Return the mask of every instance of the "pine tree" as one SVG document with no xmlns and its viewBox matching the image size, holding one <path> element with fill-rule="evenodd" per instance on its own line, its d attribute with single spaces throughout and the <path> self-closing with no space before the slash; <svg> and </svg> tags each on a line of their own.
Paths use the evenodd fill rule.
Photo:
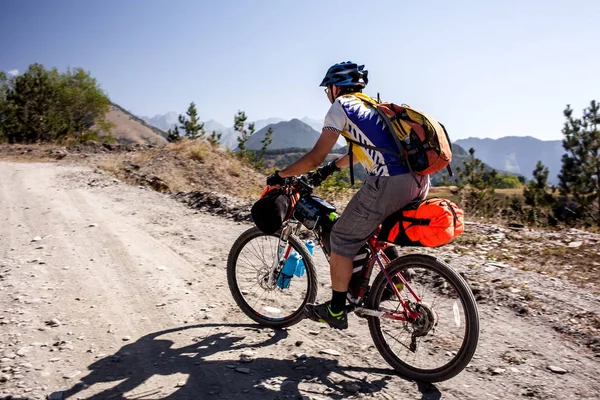
<svg viewBox="0 0 600 400">
<path fill-rule="evenodd" d="M 10 127 L 8 125 L 9 121 L 11 120 L 9 103 L 5 100 L 9 89 L 9 82 L 8 78 L 4 72 L 0 71 L 0 143 L 7 141 L 6 133 L 10 131 Z"/>
<path fill-rule="evenodd" d="M 556 225 L 556 221 L 551 212 L 555 204 L 555 200 L 553 196 L 549 191 L 548 184 L 548 177 L 549 171 L 539 160 L 533 173 L 533 179 L 529 181 L 523 192 L 525 200 L 525 204 L 530 207 L 526 216 L 528 222 L 538 225 L 543 225 L 547 223 L 551 225 Z"/>
<path fill-rule="evenodd" d="M 573 118 L 573 111 L 569 104 L 563 113 L 567 120 L 562 131 L 564 135 L 563 146 L 566 152 L 562 159 L 562 167 L 559 177 L 559 189 L 562 197 L 561 201 L 564 205 L 563 210 L 559 210 L 559 216 L 564 217 L 569 215 L 588 225 L 600 225 L 600 131 L 597 127 L 600 123 L 600 105 L 595 101 L 591 101 L 590 107 L 584 110 L 582 119 Z"/>
<path fill-rule="evenodd" d="M 256 169 L 262 170 L 264 167 L 264 155 L 272 141 L 273 130 L 270 126 L 265 134 L 265 137 L 261 141 L 262 145 L 260 151 L 256 153 L 254 163 Z"/>
<path fill-rule="evenodd" d="M 247 115 L 241 110 L 234 116 L 234 130 L 240 134 L 237 139 L 238 143 L 238 153 L 240 158 L 250 160 L 252 157 L 252 152 L 246 148 L 246 144 L 249 139 L 255 132 L 254 123 L 250 123 L 246 128 Z"/>
<path fill-rule="evenodd" d="M 12 109 L 12 123 L 14 131 L 8 132 L 8 140 L 12 143 L 26 142 L 30 143 L 52 139 L 52 126 L 56 125 L 55 120 L 59 115 L 55 109 L 58 102 L 58 92 L 52 75 L 40 64 L 32 64 L 25 73 L 16 77 L 8 91 L 6 98 Z"/>
<path fill-rule="evenodd" d="M 508 200 L 508 207 L 505 213 L 508 218 L 513 221 L 522 221 L 524 218 L 523 200 L 515 195 L 512 195 Z"/>
<path fill-rule="evenodd" d="M 218 146 L 220 142 L 222 135 L 222 133 L 217 133 L 216 131 L 212 131 L 211 135 L 207 138 L 210 144 L 214 146 Z"/>
<path fill-rule="evenodd" d="M 182 139 L 182 138 L 179 132 L 179 128 L 176 126 L 166 132 L 168 135 L 167 140 L 170 142 L 176 142 Z"/>
<path fill-rule="evenodd" d="M 204 138 L 205 134 L 204 128 L 204 124 L 200 122 L 195 103 L 191 102 L 186 113 L 187 119 L 184 115 L 179 115 L 178 119 L 181 125 L 180 126 L 187 138 L 192 139 L 199 139 Z"/>
<path fill-rule="evenodd" d="M 456 167 L 458 177 L 454 193 L 458 195 L 461 206 L 468 212 L 476 216 L 491 217 L 497 213 L 499 202 L 495 195 L 495 189 L 498 184 L 498 175 L 497 171 L 493 169 L 489 171 L 485 169 L 485 164 L 480 160 L 474 156 L 475 150 L 472 148 L 469 149 L 470 159 L 464 162 L 462 167 Z"/>
</svg>

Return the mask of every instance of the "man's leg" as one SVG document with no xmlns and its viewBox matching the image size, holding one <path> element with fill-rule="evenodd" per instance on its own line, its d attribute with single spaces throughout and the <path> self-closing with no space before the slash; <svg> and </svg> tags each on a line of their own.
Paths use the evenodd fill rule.
<svg viewBox="0 0 600 400">
<path fill-rule="evenodd" d="M 333 292 L 330 304 L 330 309 L 333 313 L 337 314 L 343 311 L 345 307 L 348 287 L 353 271 L 353 259 L 351 258 L 345 257 L 336 253 L 332 253 L 330 259 L 330 272 Z"/>
<path fill-rule="evenodd" d="M 339 220 L 335 223 L 330 237 L 332 253 L 330 259 L 330 269 L 332 284 L 332 300 L 322 304 L 307 305 L 305 309 L 307 316 L 313 320 L 326 323 L 332 327 L 340 329 L 347 329 L 347 317 L 345 309 L 348 287 L 353 271 L 353 259 L 382 220 L 382 214 L 376 207 L 380 193 L 376 177 L 369 177 L 356 195 L 351 199 Z"/>
<path fill-rule="evenodd" d="M 321 304 L 308 304 L 305 309 L 307 317 L 313 320 L 326 323 L 335 328 L 342 329 L 347 328 L 347 317 L 345 309 L 347 290 L 352 274 L 353 259 L 380 223 L 388 216 L 416 198 L 425 198 L 428 188 L 428 177 L 416 177 L 420 180 L 421 188 L 415 182 L 413 176 L 407 174 L 393 177 L 368 177 L 362 187 L 350 201 L 339 219 L 334 226 L 330 237 L 332 253 L 330 261 L 333 294 L 331 301 Z M 395 254 L 387 254 L 393 257 Z"/>
<path fill-rule="evenodd" d="M 332 285 L 332 289 L 338 291 L 343 292 L 347 292 L 349 283 L 352 276 L 353 270 L 353 259 L 334 253 L 332 253 L 330 259 L 330 270 Z"/>
<path fill-rule="evenodd" d="M 336 253 L 332 253 L 330 259 L 330 270 L 332 285 L 332 296 L 331 300 L 322 304 L 308 304 L 305 308 L 305 312 L 308 317 L 314 321 L 327 323 L 331 327 L 339 329 L 345 329 L 348 327 L 346 310 L 345 310 L 348 285 L 352 275 L 353 265 L 353 259 Z"/>
</svg>

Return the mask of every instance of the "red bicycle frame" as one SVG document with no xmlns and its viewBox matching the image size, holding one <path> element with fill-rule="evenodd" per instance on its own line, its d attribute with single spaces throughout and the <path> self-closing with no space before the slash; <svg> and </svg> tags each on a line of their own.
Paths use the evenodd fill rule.
<svg viewBox="0 0 600 400">
<path fill-rule="evenodd" d="M 394 283 L 392 277 L 383 264 L 380 258 L 387 264 L 391 263 L 389 259 L 382 250 L 386 248 L 387 244 L 377 239 L 377 231 L 368 239 L 368 243 L 371 250 L 371 256 L 368 262 L 364 277 L 366 279 L 370 278 L 376 263 L 383 273 L 390 285 L 403 310 L 403 314 L 399 314 L 398 310 L 394 311 L 390 310 L 380 311 L 374 310 L 380 317 L 407 322 L 414 322 L 420 314 L 415 310 L 411 310 L 409 301 L 402 298 L 398 289 Z M 422 301 L 401 273 L 395 275 L 403 284 L 408 290 L 418 304 Z M 362 298 L 366 293 L 366 289 L 361 287 L 358 294 L 358 299 Z M 366 309 L 361 309 L 361 312 L 368 313 Z"/>
<path fill-rule="evenodd" d="M 411 302 L 402 298 L 392 278 L 383 264 L 380 257 L 382 257 L 386 265 L 391 262 L 382 250 L 385 249 L 388 244 L 377 239 L 379 227 L 367 241 L 371 250 L 371 256 L 368 262 L 367 267 L 363 276 L 366 280 L 370 278 L 375 264 L 377 264 L 385 276 L 396 297 L 399 301 L 402 308 L 402 312 L 399 311 L 399 306 L 397 310 L 372 310 L 364 308 L 357 308 L 356 311 L 366 315 L 370 315 L 385 318 L 407 322 L 413 322 L 418 318 L 419 314 L 418 308 L 413 311 L 410 306 Z M 288 218 L 292 215 L 296 202 L 301 196 L 302 186 L 299 182 L 291 186 L 291 197 L 292 203 Z M 420 304 L 421 300 L 401 273 L 397 273 L 396 278 L 400 280 L 414 298 L 416 304 Z M 362 299 L 366 293 L 365 287 L 361 287 L 358 294 L 358 300 Z M 329 254 L 326 253 L 323 244 L 323 239 L 317 235 L 327 259 L 329 262 Z M 288 245 L 283 258 L 285 260 L 290 253 L 291 247 Z M 263 196 L 267 191 L 266 189 Z"/>
</svg>

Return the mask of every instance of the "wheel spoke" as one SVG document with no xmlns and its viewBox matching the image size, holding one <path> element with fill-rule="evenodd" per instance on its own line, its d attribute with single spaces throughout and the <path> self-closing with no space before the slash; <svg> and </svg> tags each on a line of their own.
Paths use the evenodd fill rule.
<svg viewBox="0 0 600 400">
<path fill-rule="evenodd" d="M 265 265 L 264 255 L 260 252 L 260 250 L 255 248 L 255 246 L 253 242 L 250 242 L 252 248 L 258 260 L 263 262 L 263 265 Z"/>
<path fill-rule="evenodd" d="M 240 293 L 242 309 L 249 309 L 253 317 L 266 318 L 265 322 L 270 321 L 274 318 L 282 321 L 299 314 L 309 295 L 309 289 L 310 281 L 316 278 L 311 276 L 314 270 L 306 266 L 306 273 L 301 277 L 293 275 L 287 288 L 280 288 L 275 282 L 269 283 L 267 278 L 272 272 L 272 267 L 278 263 L 278 237 L 265 235 L 257 232 L 254 236 L 248 238 L 240 247 L 234 262 L 235 267 L 233 272 L 236 276 L 236 280 L 239 292 L 244 291 L 245 295 Z M 288 242 L 292 249 L 301 255 L 303 259 L 308 257 L 306 248 L 298 240 L 291 236 Z"/>
<path fill-rule="evenodd" d="M 369 320 L 371 331 L 380 351 L 393 366 L 404 374 L 424 380 L 428 380 L 428 371 L 443 371 L 452 377 L 470 361 L 476 347 L 478 332 L 478 320 L 476 306 L 464 280 L 444 264 L 421 256 L 407 256 L 411 261 L 391 263 L 389 273 L 393 276 L 411 269 L 415 272 L 409 277 L 403 275 L 422 302 L 417 305 L 413 296 L 407 297 L 412 309 L 420 310 L 414 323 L 402 322 L 384 318 Z M 380 275 L 373 284 L 370 306 L 376 309 L 381 307 L 403 312 L 400 302 L 380 304 L 384 289 L 389 283 Z M 470 328 L 474 343 L 467 346 L 463 346 L 467 338 L 467 332 Z M 460 352 L 468 352 L 466 357 L 460 356 Z M 452 365 L 460 363 L 459 370 Z M 469 305 L 473 311 L 466 311 Z M 411 344 L 416 347 L 412 351 Z"/>
</svg>

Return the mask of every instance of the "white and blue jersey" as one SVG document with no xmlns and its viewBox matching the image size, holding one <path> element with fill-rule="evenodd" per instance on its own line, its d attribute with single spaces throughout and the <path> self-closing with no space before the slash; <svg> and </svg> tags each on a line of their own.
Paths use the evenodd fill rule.
<svg viewBox="0 0 600 400">
<path fill-rule="evenodd" d="M 337 132 L 346 138 L 368 145 L 382 148 L 398 153 L 398 148 L 385 123 L 374 108 L 352 94 L 337 97 L 325 117 L 323 129 Z M 404 160 L 399 157 L 360 146 L 352 145 L 353 155 L 363 166 L 369 175 L 380 176 L 392 176 L 404 174 L 411 171 L 405 166 Z"/>
</svg>

